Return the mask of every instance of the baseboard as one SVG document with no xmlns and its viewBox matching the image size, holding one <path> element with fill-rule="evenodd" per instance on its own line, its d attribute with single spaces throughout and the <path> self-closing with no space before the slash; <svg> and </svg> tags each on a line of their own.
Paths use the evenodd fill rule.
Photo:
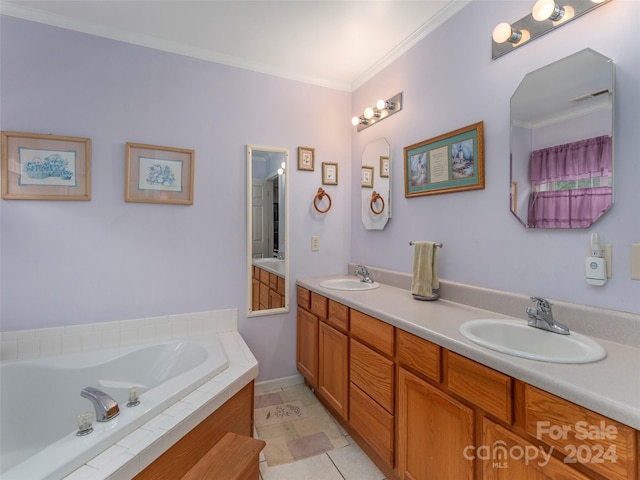
<svg viewBox="0 0 640 480">
<path fill-rule="evenodd" d="M 292 376 L 258 382 L 255 383 L 255 395 L 259 395 L 268 392 L 276 390 L 290 387 L 302 384 L 304 380 L 301 374 L 297 374 Z"/>
</svg>

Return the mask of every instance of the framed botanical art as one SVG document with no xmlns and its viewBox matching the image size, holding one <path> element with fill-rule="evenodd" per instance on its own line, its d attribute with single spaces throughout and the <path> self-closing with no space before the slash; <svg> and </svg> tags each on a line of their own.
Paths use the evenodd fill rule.
<svg viewBox="0 0 640 480">
<path fill-rule="evenodd" d="M 409 197 L 453 192 L 478 189 L 484 189 L 484 154 L 483 121 L 404 148 L 405 192 L 405 197 Z"/>
<path fill-rule="evenodd" d="M 2 139 L 2 157 L 1 161 L 2 179 L 2 199 L 47 200 L 82 200 L 87 201 L 91 199 L 91 140 L 88 138 L 12 132 L 3 131 L 1 135 Z"/>
<path fill-rule="evenodd" d="M 298 170 L 314 171 L 315 149 L 310 147 L 298 147 Z"/>
<path fill-rule="evenodd" d="M 373 188 L 374 184 L 374 167 L 366 166 L 361 166 L 361 187 L 369 188 Z"/>
<path fill-rule="evenodd" d="M 193 205 L 194 168 L 195 154 L 194 150 L 133 143 L 127 142 L 126 147 L 125 194 L 125 201 L 132 202 Z"/>
<path fill-rule="evenodd" d="M 322 181 L 323 185 L 338 185 L 338 163 L 322 162 Z"/>
<path fill-rule="evenodd" d="M 390 166 L 390 158 L 387 156 L 380 156 L 380 177 L 383 178 L 388 178 L 389 176 L 391 167 Z"/>
</svg>

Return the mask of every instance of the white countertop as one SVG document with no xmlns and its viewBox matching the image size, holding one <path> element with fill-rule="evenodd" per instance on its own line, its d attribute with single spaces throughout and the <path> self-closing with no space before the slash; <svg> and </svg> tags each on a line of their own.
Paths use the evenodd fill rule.
<svg viewBox="0 0 640 480">
<path fill-rule="evenodd" d="M 321 281 L 332 278 L 346 278 L 342 276 L 325 276 L 298 279 L 296 284 L 367 314 L 501 372 L 547 391 L 627 425 L 640 430 L 640 349 L 606 340 L 596 339 L 607 352 L 607 357 L 597 362 L 585 364 L 559 364 L 536 361 L 500 353 L 474 344 L 459 333 L 459 326 L 469 320 L 488 318 L 507 319 L 515 318 L 441 299 L 434 301 L 418 301 L 413 299 L 410 291 L 383 284 L 378 289 L 361 291 L 344 291 L 327 289 L 319 286 Z"/>
<path fill-rule="evenodd" d="M 277 275 L 281 277 L 285 276 L 285 259 L 269 258 L 260 258 L 258 259 L 253 259 L 252 264 Z"/>
</svg>

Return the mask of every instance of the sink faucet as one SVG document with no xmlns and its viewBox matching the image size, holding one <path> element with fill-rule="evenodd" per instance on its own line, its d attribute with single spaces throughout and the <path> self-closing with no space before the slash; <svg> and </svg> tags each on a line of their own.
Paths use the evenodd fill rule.
<svg viewBox="0 0 640 480">
<path fill-rule="evenodd" d="M 94 406 L 96 414 L 96 420 L 99 422 L 106 422 L 117 416 L 119 413 L 119 407 L 116 401 L 110 396 L 104 392 L 93 387 L 85 387 L 81 392 L 81 396 L 91 401 Z"/>
<path fill-rule="evenodd" d="M 370 283 L 374 283 L 374 282 L 370 277 L 367 267 L 363 265 L 356 265 L 355 271 L 355 275 L 359 277 L 361 281 L 361 282 Z"/>
<path fill-rule="evenodd" d="M 554 320 L 551 307 L 552 305 L 548 300 L 538 297 L 530 297 L 536 304 L 536 308 L 532 307 L 527 307 L 526 312 L 529 318 L 528 325 L 555 333 L 564 335 L 568 335 L 570 332 L 568 327 Z"/>
</svg>

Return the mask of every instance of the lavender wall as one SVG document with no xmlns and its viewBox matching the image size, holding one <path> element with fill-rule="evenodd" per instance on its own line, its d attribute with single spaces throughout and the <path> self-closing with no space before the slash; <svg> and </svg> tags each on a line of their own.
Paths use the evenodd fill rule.
<svg viewBox="0 0 640 480">
<path fill-rule="evenodd" d="M 496 60 L 491 60 L 491 31 L 501 21 L 516 21 L 527 14 L 532 2 L 473 1 L 450 21 L 444 24 L 386 69 L 353 94 L 352 115 L 378 99 L 404 91 L 403 111 L 375 126 L 352 135 L 352 158 L 359 158 L 366 144 L 379 137 L 386 137 L 392 145 L 393 169 L 393 216 L 384 232 L 367 232 L 362 228 L 357 207 L 351 211 L 352 238 L 351 261 L 407 272 L 411 271 L 412 250 L 408 245 L 409 240 L 433 240 L 445 243 L 439 257 L 439 275 L 449 280 L 514 292 L 541 296 L 636 313 L 640 313 L 640 282 L 630 280 L 630 243 L 640 242 L 640 217 L 638 213 L 638 186 L 640 182 L 640 164 L 636 155 L 640 105 L 640 60 L 637 47 L 640 3 L 633 1 L 613 1 L 547 35 Z M 563 231 L 543 230 L 525 230 L 509 211 L 509 99 L 525 74 L 588 47 L 613 59 L 616 64 L 617 88 L 615 127 L 615 204 L 609 213 L 588 230 Z M 428 139 L 480 121 L 484 121 L 486 186 L 483 190 L 409 198 L 404 198 L 403 147 Z M 613 277 L 605 287 L 588 286 L 584 279 L 584 261 L 592 231 L 598 231 L 601 241 L 613 244 Z M 353 203 L 359 201 L 359 192 L 355 188 L 351 195 Z M 351 175 L 356 176 L 359 166 L 354 162 Z"/>
<path fill-rule="evenodd" d="M 295 307 L 290 314 L 247 319 L 245 147 L 246 143 L 290 149 L 291 212 L 291 277 L 346 271 L 349 200 L 350 94 L 295 82 L 3 16 L 0 20 L 1 91 L 0 125 L 2 130 L 88 137 L 92 139 L 92 200 L 88 202 L 1 200 L 1 331 L 112 321 L 216 309 L 239 308 L 241 332 L 260 362 L 262 379 L 295 374 Z M 195 149 L 195 198 L 193 206 L 124 203 L 125 147 L 126 141 Z M 328 188 L 335 202 L 330 214 L 318 219 L 310 211 L 313 197 L 321 181 L 321 161 L 340 163 L 340 186 Z M 297 172 L 297 146 L 316 147 L 316 172 Z M 321 235 L 321 252 L 310 255 L 310 235 Z"/>
</svg>

